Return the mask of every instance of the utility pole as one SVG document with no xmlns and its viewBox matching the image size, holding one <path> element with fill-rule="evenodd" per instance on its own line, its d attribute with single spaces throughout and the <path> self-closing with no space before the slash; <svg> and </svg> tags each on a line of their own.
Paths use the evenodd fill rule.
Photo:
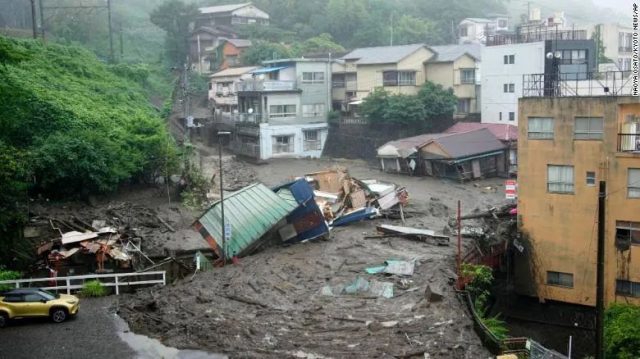
<svg viewBox="0 0 640 359">
<path fill-rule="evenodd" d="M 123 40 L 123 36 L 122 21 L 120 21 L 119 24 L 119 34 L 120 52 L 120 59 L 122 62 L 122 60 L 124 56 Z"/>
<path fill-rule="evenodd" d="M 113 36 L 112 23 L 111 4 L 111 0 L 107 0 L 108 21 L 109 38 L 110 46 L 110 50 L 111 62 L 115 64 L 115 56 L 114 51 Z"/>
<path fill-rule="evenodd" d="M 37 28 L 36 13 L 36 9 L 35 0 L 30 0 L 31 8 L 33 36 L 34 39 L 38 38 L 37 37 Z"/>
<path fill-rule="evenodd" d="M 605 242 L 605 211 L 606 189 L 606 181 L 600 181 L 599 184 L 598 207 L 598 221 L 597 244 L 597 284 L 596 307 L 596 359 L 604 359 L 604 337 L 603 333 L 604 321 L 604 276 Z"/>
<path fill-rule="evenodd" d="M 42 41 L 45 42 L 45 34 L 44 15 L 43 4 L 43 0 L 39 0 L 39 9 L 40 21 L 40 25 L 41 31 Z"/>
<path fill-rule="evenodd" d="M 390 37 L 390 46 L 393 46 L 394 29 L 393 20 L 393 14 L 391 14 L 391 20 Z"/>
</svg>

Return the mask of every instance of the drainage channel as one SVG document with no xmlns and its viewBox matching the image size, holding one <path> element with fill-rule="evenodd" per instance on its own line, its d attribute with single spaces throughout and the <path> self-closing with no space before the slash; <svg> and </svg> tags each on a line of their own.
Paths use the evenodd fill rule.
<svg viewBox="0 0 640 359">
<path fill-rule="evenodd" d="M 136 352 L 136 359 L 154 359 L 158 358 L 169 359 L 228 359 L 228 356 L 220 354 L 215 354 L 197 350 L 181 350 L 163 345 L 159 340 L 151 338 L 131 332 L 128 325 L 123 319 L 114 314 L 115 323 L 118 335 L 128 346 Z"/>
</svg>

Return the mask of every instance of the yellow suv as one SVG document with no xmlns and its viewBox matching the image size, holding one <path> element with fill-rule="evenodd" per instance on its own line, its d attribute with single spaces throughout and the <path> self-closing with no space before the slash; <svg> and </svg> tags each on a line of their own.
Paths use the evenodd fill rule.
<svg viewBox="0 0 640 359">
<path fill-rule="evenodd" d="M 59 294 L 53 293 L 46 290 L 34 288 L 25 288 L 23 289 L 16 289 L 0 294 L 0 328 L 6 326 L 11 319 L 29 317 L 50 317 L 53 322 L 60 323 L 66 320 L 69 316 L 73 316 L 77 314 L 79 309 L 79 299 L 73 295 Z"/>
</svg>

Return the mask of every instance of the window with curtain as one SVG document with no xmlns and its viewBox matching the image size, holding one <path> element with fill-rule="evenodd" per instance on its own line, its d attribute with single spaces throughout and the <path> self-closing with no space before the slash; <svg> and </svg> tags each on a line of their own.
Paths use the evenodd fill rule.
<svg viewBox="0 0 640 359">
<path fill-rule="evenodd" d="M 304 117 L 318 117 L 324 115 L 325 109 L 325 105 L 321 103 L 317 103 L 319 104 L 310 104 L 302 105 L 303 118 Z"/>
<path fill-rule="evenodd" d="M 603 118 L 589 118 L 585 117 L 583 118 L 575 118 L 574 133 L 574 139 L 579 140 L 603 140 Z"/>
<path fill-rule="evenodd" d="M 528 120 L 528 139 L 554 139 L 554 123 L 553 118 L 530 117 Z"/>
<path fill-rule="evenodd" d="M 547 284 L 552 285 L 556 285 L 566 287 L 573 288 L 573 273 L 567 273 L 551 271 L 547 271 Z"/>
<path fill-rule="evenodd" d="M 475 69 L 462 69 L 460 70 L 461 78 L 460 82 L 463 84 L 474 84 L 475 82 Z"/>
<path fill-rule="evenodd" d="M 548 174 L 547 185 L 549 193 L 559 193 L 574 194 L 574 166 L 552 165 L 548 165 Z"/>
<path fill-rule="evenodd" d="M 272 118 L 295 117 L 297 113 L 296 112 L 296 105 L 271 105 L 269 108 L 270 112 L 269 113 L 269 117 Z"/>
<path fill-rule="evenodd" d="M 640 198 L 640 169 L 630 168 L 628 171 L 628 198 Z"/>
</svg>

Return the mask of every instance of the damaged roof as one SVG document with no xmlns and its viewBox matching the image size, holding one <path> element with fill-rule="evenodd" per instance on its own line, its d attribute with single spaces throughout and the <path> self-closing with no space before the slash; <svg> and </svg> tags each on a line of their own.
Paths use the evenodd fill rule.
<svg viewBox="0 0 640 359">
<path fill-rule="evenodd" d="M 388 142 L 377 149 L 378 157 L 396 157 L 405 158 L 418 151 L 417 149 L 429 143 L 434 139 L 445 134 L 425 134 L 396 140 Z"/>
<path fill-rule="evenodd" d="M 255 243 L 280 221 L 295 209 L 297 205 L 282 198 L 263 184 L 256 183 L 226 196 L 224 200 L 225 222 L 231 226 L 231 237 L 227 243 L 226 257 L 230 258 L 235 254 L 241 256 L 245 251 L 249 252 Z M 221 208 L 219 200 L 211 206 L 194 224 L 196 228 L 206 240 L 216 248 L 220 248 L 222 244 Z"/>
<path fill-rule="evenodd" d="M 465 132 L 448 134 L 443 134 L 431 142 L 438 144 L 440 148 L 448 154 L 448 159 L 460 159 L 476 155 L 503 150 L 505 149 L 505 145 L 500 142 L 489 130 L 485 128 Z M 434 154 L 433 156 L 428 155 L 424 158 L 443 158 L 443 156 Z"/>
<path fill-rule="evenodd" d="M 455 133 L 466 132 L 479 129 L 484 128 L 488 129 L 498 140 L 503 141 L 518 141 L 518 130 L 517 126 L 509 124 L 486 123 L 470 122 L 458 122 L 446 130 L 445 129 L 445 133 Z"/>
</svg>

